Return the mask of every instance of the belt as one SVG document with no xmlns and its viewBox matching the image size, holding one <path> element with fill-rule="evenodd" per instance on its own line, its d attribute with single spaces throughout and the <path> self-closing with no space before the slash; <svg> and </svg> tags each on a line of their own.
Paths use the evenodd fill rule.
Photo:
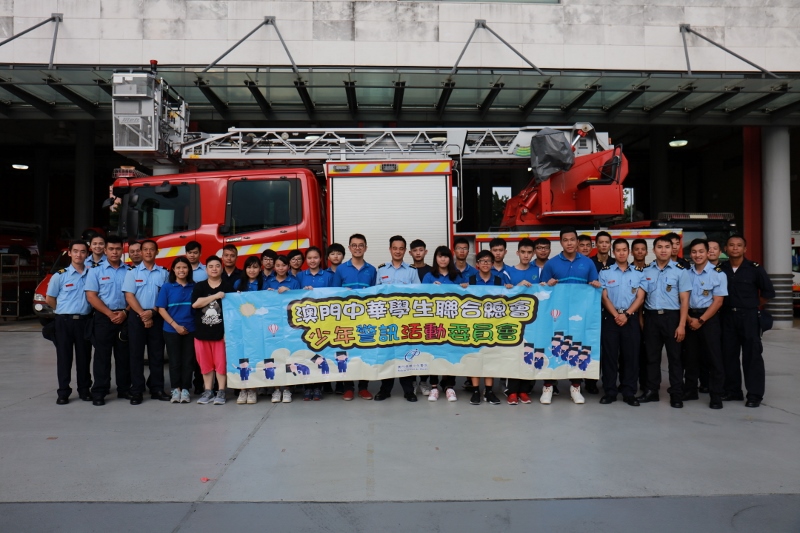
<svg viewBox="0 0 800 533">
<path fill-rule="evenodd" d="M 728 310 L 727 311 L 735 312 L 756 311 L 757 311 L 757 308 L 728 307 L 724 309 Z"/>
<path fill-rule="evenodd" d="M 690 308 L 689 311 L 691 313 L 705 313 L 705 311 L 709 308 Z"/>
<path fill-rule="evenodd" d="M 679 313 L 679 310 L 665 309 L 660 309 L 656 310 L 650 309 L 645 309 L 645 313 L 648 314 L 653 314 L 662 315 L 670 313 Z"/>
<path fill-rule="evenodd" d="M 626 308 L 616 308 L 615 311 L 619 314 L 625 314 L 627 310 Z M 609 314 L 611 314 L 608 310 L 604 308 L 603 311 Z"/>
<path fill-rule="evenodd" d="M 57 314 L 56 317 L 66 319 L 77 320 L 87 318 L 91 316 L 88 314 L 83 315 L 79 314 Z"/>
</svg>

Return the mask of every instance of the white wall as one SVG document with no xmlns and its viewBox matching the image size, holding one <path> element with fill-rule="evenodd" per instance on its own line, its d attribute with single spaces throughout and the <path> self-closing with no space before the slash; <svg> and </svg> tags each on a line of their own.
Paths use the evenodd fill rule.
<svg viewBox="0 0 800 533">
<path fill-rule="evenodd" d="M 55 60 L 59 64 L 146 64 L 153 58 L 163 64 L 207 64 L 254 27 L 266 15 L 274 15 L 298 65 L 452 66 L 473 28 L 473 20 L 481 18 L 539 67 L 554 69 L 583 69 L 685 70 L 686 66 L 678 24 L 689 23 L 697 30 L 771 71 L 800 71 L 800 1 L 794 0 L 562 0 L 561 5 L 492 3 L 406 2 L 393 0 L 315 1 L 204 0 L 0 0 L 0 40 L 23 30 L 57 12 L 64 13 Z M 282 65 L 289 64 L 272 28 L 263 28 L 224 60 L 221 64 Z M 47 25 L 0 48 L 0 63 L 48 63 L 53 25 Z M 501 67 L 527 67 L 524 63 L 487 32 L 480 30 L 462 61 L 462 66 Z M 693 70 L 747 71 L 753 68 L 693 36 L 689 40 Z"/>
</svg>

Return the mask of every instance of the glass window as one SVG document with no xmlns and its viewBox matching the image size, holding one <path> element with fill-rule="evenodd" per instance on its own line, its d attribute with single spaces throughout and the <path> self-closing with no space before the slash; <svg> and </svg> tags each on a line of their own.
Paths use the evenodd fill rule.
<svg viewBox="0 0 800 533">
<path fill-rule="evenodd" d="M 236 234 L 276 228 L 297 224 L 302 220 L 301 194 L 298 179 L 281 179 L 279 180 L 244 180 L 234 181 L 231 187 L 228 218 L 229 234 Z"/>
<path fill-rule="evenodd" d="M 156 192 L 156 187 L 137 187 L 133 193 L 139 196 L 137 206 L 139 220 L 137 238 L 149 238 L 197 229 L 197 221 L 198 217 L 192 199 L 192 189 L 195 185 L 173 185 L 168 192 Z"/>
</svg>

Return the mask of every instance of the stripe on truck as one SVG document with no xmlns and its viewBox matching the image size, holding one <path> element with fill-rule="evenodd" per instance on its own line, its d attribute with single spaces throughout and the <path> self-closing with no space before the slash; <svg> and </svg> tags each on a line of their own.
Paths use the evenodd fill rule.
<svg viewBox="0 0 800 533">
<path fill-rule="evenodd" d="M 185 255 L 185 246 L 179 246 L 177 247 L 170 247 L 161 249 L 160 248 L 156 258 L 170 258 Z"/>
<path fill-rule="evenodd" d="M 298 239 L 300 240 L 276 241 L 278 242 L 250 244 L 236 247 L 238 255 L 242 256 L 247 255 L 258 255 L 268 248 L 277 252 L 288 251 L 295 249 L 304 249 L 310 246 L 310 239 Z M 221 248 L 216 254 L 221 257 L 223 251 Z"/>
</svg>

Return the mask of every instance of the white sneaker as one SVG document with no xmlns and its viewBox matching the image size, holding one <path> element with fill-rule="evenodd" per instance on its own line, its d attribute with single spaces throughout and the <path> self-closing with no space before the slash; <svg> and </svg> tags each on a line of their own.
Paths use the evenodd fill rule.
<svg viewBox="0 0 800 533">
<path fill-rule="evenodd" d="M 584 404 L 585 400 L 580 391 L 580 386 L 576 387 L 570 385 L 570 394 L 572 399 L 575 404 Z"/>
<path fill-rule="evenodd" d="M 180 399 L 181 403 L 189 403 L 190 401 L 190 394 L 188 389 L 183 389 L 181 393 Z"/>
<path fill-rule="evenodd" d="M 457 401 L 457 397 L 454 389 L 449 387 L 446 391 L 446 395 L 447 399 L 449 402 L 453 402 Z"/>
<path fill-rule="evenodd" d="M 432 389 L 431 385 L 427 382 L 420 382 L 419 387 L 421 394 L 427 396 L 431 393 L 433 389 Z"/>
<path fill-rule="evenodd" d="M 176 388 L 175 388 L 171 390 L 171 396 L 170 403 L 178 403 L 180 402 L 180 398 L 181 390 Z"/>
<path fill-rule="evenodd" d="M 253 389 L 248 389 L 247 392 L 246 403 L 249 404 L 256 404 L 257 402 L 257 394 L 255 390 Z"/>
<path fill-rule="evenodd" d="M 238 404 L 245 404 L 247 403 L 247 399 L 248 391 L 244 389 L 241 389 L 236 402 Z"/>
<path fill-rule="evenodd" d="M 428 391 L 428 401 L 437 401 L 439 396 L 439 392 L 438 388 L 433 388 Z"/>
<path fill-rule="evenodd" d="M 542 390 L 542 394 L 540 398 L 540 403 L 547 405 L 551 404 L 553 393 L 553 386 L 544 386 Z"/>
<path fill-rule="evenodd" d="M 292 401 L 292 394 L 289 388 L 285 388 L 283 392 L 282 399 L 282 403 L 291 403 Z"/>
<path fill-rule="evenodd" d="M 277 403 L 281 402 L 282 397 L 280 389 L 276 387 L 273 392 L 271 398 L 271 402 L 273 403 Z"/>
</svg>

